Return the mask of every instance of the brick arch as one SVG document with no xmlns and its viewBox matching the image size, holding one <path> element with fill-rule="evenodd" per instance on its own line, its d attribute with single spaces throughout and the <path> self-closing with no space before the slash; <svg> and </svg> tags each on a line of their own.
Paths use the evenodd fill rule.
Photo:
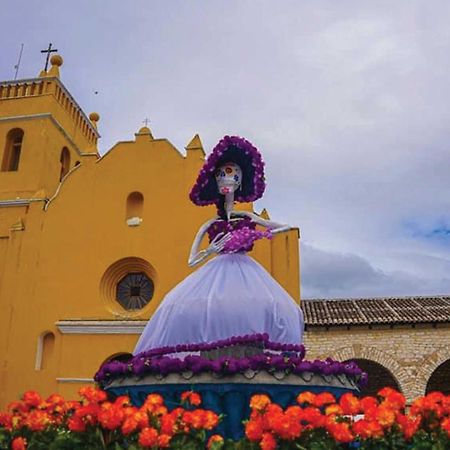
<svg viewBox="0 0 450 450">
<path fill-rule="evenodd" d="M 355 344 L 351 346 L 342 347 L 336 350 L 330 355 L 324 355 L 324 357 L 330 356 L 335 359 L 341 361 L 358 358 L 369 360 L 376 362 L 383 366 L 390 371 L 397 381 L 402 391 L 407 393 L 408 387 L 411 383 L 410 378 L 407 372 L 393 357 L 377 348 L 376 347 L 364 346 L 360 344 Z"/>
<path fill-rule="evenodd" d="M 415 396 L 420 396 L 425 394 L 426 387 L 429 379 L 434 371 L 443 363 L 449 359 L 450 351 L 450 346 L 443 346 L 424 359 L 417 372 L 416 379 L 413 388 Z"/>
</svg>

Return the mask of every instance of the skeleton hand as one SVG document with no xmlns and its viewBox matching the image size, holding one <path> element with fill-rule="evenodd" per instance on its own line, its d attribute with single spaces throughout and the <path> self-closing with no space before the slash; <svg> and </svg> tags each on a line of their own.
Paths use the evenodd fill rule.
<svg viewBox="0 0 450 450">
<path fill-rule="evenodd" d="M 232 236 L 229 232 L 225 234 L 223 232 L 216 235 L 209 245 L 206 250 L 206 253 L 209 255 L 213 253 L 220 253 L 223 249 L 226 243 L 230 240 Z"/>
</svg>

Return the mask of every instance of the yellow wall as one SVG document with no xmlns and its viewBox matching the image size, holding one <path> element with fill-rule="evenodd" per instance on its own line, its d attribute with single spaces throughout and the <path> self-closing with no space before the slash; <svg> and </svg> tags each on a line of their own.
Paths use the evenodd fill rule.
<svg viewBox="0 0 450 450">
<path fill-rule="evenodd" d="M 144 324 L 170 289 L 191 272 L 186 263 L 192 240 L 199 226 L 216 213 L 213 207 L 198 208 L 189 201 L 188 193 L 204 160 L 200 139 L 192 140 L 184 157 L 167 139 L 154 139 L 148 128 L 142 128 L 132 141 L 117 143 L 102 159 L 96 154 L 96 115 L 86 117 L 58 79 L 59 62 L 39 78 L 24 81 L 0 83 L 0 161 L 9 129 L 19 127 L 25 131 L 19 168 L 17 172 L 0 172 L 0 408 L 27 389 L 36 389 L 47 395 L 53 391 L 73 396 L 80 384 L 91 378 L 101 362 L 116 352 L 131 352 L 139 334 L 117 333 L 117 324 Z M 272 241 L 259 242 L 252 253 L 299 302 L 298 229 L 276 236 Z M 114 285 L 118 272 L 108 268 L 115 264 L 123 271 L 135 269 L 141 262 L 156 284 L 153 300 L 140 311 L 130 314 L 106 293 L 105 285 Z M 132 228 L 126 224 L 126 203 L 128 195 L 136 190 L 144 196 L 142 223 Z M 60 185 L 60 153 L 65 145 L 71 153 L 71 171 Z M 55 337 L 43 339 L 43 367 L 35 367 L 40 338 L 50 331 Z M 81 323 L 101 325 L 113 321 L 107 332 L 85 330 Z M 73 321 L 77 334 L 65 332 L 60 321 Z M 10 200 L 31 199 L 29 203 L 11 206 Z M 82 163 L 75 168 L 75 160 Z M 43 85 L 41 93 L 36 86 Z"/>
</svg>

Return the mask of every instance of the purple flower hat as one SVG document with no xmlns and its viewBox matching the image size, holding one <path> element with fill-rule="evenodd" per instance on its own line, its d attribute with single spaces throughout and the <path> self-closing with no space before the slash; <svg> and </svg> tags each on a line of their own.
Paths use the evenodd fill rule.
<svg viewBox="0 0 450 450">
<path fill-rule="evenodd" d="M 241 186 L 234 194 L 235 201 L 242 202 L 252 202 L 262 197 L 265 188 L 264 165 L 260 152 L 250 142 L 243 138 L 236 136 L 224 136 L 214 148 L 199 173 L 197 180 L 192 189 L 190 194 L 190 198 L 193 203 L 197 205 L 202 206 L 213 204 L 217 205 L 223 201 L 223 195 L 219 193 L 215 175 L 216 170 L 224 164 L 232 162 L 240 166 L 243 175 Z"/>
</svg>

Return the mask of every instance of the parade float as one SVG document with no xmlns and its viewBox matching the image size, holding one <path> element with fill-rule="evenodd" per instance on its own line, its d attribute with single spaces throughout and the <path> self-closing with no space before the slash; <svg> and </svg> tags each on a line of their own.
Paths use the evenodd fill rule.
<svg viewBox="0 0 450 450">
<path fill-rule="evenodd" d="M 265 189 L 264 164 L 260 153 L 248 140 L 235 136 L 225 136 L 217 145 L 207 159 L 190 194 L 191 201 L 198 206 L 213 205 L 217 206 L 217 215 L 201 226 L 194 240 L 188 261 L 191 267 L 213 257 L 168 293 L 146 326 L 130 360 L 110 361 L 101 367 L 94 379 L 112 396 L 129 395 L 134 405 L 141 406 L 149 393 L 161 394 L 169 407 L 177 405 L 182 392 L 192 389 L 201 394 L 204 406 L 223 416 L 218 431 L 230 438 L 237 439 L 243 436 L 242 420 L 250 414 L 250 397 L 255 394 L 267 394 L 283 407 L 293 404 L 301 391 L 330 392 L 338 398 L 345 392 L 358 392 L 358 385 L 365 381 L 363 372 L 353 362 L 341 363 L 330 359 L 307 361 L 302 343 L 304 324 L 302 310 L 290 296 L 264 268 L 247 254 L 259 239 L 270 239 L 275 235 L 292 227 L 265 219 L 251 212 L 234 210 L 235 202 L 252 202 L 262 197 Z M 201 251 L 201 242 L 206 235 L 210 244 Z"/>
</svg>

